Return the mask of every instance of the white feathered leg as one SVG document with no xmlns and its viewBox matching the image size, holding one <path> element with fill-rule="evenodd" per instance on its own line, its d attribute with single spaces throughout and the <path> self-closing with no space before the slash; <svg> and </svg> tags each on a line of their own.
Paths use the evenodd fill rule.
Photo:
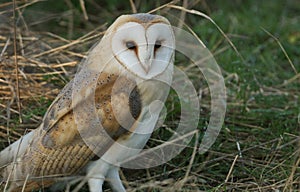
<svg viewBox="0 0 300 192">
<path fill-rule="evenodd" d="M 88 179 L 88 183 L 90 191 L 91 192 L 102 192 L 102 187 L 104 180 L 104 176 L 101 174 L 96 174 L 91 177 L 93 178 Z"/>
<path fill-rule="evenodd" d="M 113 191 L 118 192 L 126 192 L 126 191 L 123 185 L 119 175 L 119 167 L 115 167 L 115 166 L 111 168 L 107 174 L 107 179 L 109 183 L 113 190 Z"/>
<path fill-rule="evenodd" d="M 124 192 L 126 191 L 123 185 L 119 176 L 119 172 L 118 171 L 119 167 L 117 167 L 101 159 L 98 160 L 89 164 L 87 168 L 87 173 L 86 177 L 89 185 L 90 192 L 102 192 L 102 188 L 104 180 L 107 180 L 112 188 L 114 192 Z"/>
<path fill-rule="evenodd" d="M 102 192 L 102 186 L 108 172 L 110 168 L 110 165 L 101 159 L 98 160 L 93 162 L 91 162 L 87 167 L 87 174 L 86 176 L 88 183 L 90 191 L 91 192 Z"/>
</svg>

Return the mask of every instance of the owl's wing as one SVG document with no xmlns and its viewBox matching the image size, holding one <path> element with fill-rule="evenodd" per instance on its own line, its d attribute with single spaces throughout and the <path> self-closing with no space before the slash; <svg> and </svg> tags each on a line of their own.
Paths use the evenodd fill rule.
<svg viewBox="0 0 300 192">
<path fill-rule="evenodd" d="M 129 132 L 121 126 L 119 122 L 123 120 L 129 127 L 133 125 L 134 121 L 124 121 L 131 117 L 138 118 L 141 111 L 141 105 L 139 93 L 135 88 L 136 83 L 124 77 L 119 77 L 108 74 L 100 73 L 94 95 L 91 95 L 95 103 L 95 107 L 94 111 L 99 118 L 103 128 L 107 134 L 90 134 L 89 141 L 95 141 L 96 148 L 93 149 L 82 137 L 78 130 L 78 125 L 79 117 L 74 118 L 74 112 L 77 111 L 83 115 L 81 124 L 87 125 L 85 127 L 81 127 L 82 131 L 91 132 L 90 128 L 95 125 L 84 119 L 89 118 L 84 110 L 86 106 L 84 102 L 79 102 L 72 106 L 72 96 L 73 82 L 71 81 L 61 92 L 49 108 L 40 127 L 34 133 L 33 138 L 29 146 L 19 159 L 16 164 L 7 165 L 1 174 L 7 180 L 20 180 L 20 182 L 13 182 L 13 187 L 16 192 L 23 186 L 25 180 L 27 179 L 26 190 L 30 191 L 44 185 L 50 185 L 53 181 L 53 177 L 70 175 L 75 174 L 89 162 L 93 158 L 97 155 L 100 156 L 112 145 L 114 140 Z M 113 110 L 112 101 L 117 102 L 117 109 Z M 120 80 L 118 86 L 114 85 L 116 78 Z M 115 90 L 112 92 L 113 86 Z"/>
</svg>

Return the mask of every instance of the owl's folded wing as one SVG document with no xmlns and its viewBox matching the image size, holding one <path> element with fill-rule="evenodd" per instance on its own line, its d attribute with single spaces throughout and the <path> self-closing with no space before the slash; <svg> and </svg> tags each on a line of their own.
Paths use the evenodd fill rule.
<svg viewBox="0 0 300 192">
<path fill-rule="evenodd" d="M 94 99 L 95 106 L 87 106 L 84 101 L 72 105 L 72 81 L 64 88 L 49 108 L 41 124 L 38 129 L 34 130 L 27 142 L 22 145 L 22 149 L 19 153 L 17 161 L 9 163 L 1 170 L 1 174 L 4 181 L 18 181 L 11 184 L 13 191 L 18 191 L 22 187 L 26 179 L 26 191 L 30 191 L 34 189 L 52 184 L 54 178 L 76 174 L 92 159 L 98 155 L 100 158 L 113 143 L 117 139 L 121 136 L 128 133 L 128 129 L 135 123 L 127 120 L 139 117 L 141 110 L 141 104 L 138 91 L 135 87 L 135 82 L 123 77 L 119 84 L 115 86 L 115 80 L 121 77 L 112 76 L 109 74 L 100 73 L 95 93 L 90 96 Z M 98 117 L 99 122 L 99 126 L 95 126 L 95 122 L 91 117 Z M 88 108 L 96 114 L 88 114 L 86 111 Z M 113 106 L 112 101 L 118 104 Z"/>
</svg>

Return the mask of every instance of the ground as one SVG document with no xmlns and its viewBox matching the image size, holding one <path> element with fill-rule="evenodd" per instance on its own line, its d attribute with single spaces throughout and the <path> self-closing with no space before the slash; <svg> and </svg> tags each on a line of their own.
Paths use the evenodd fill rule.
<svg viewBox="0 0 300 192">
<path fill-rule="evenodd" d="M 213 54 L 225 80 L 227 99 L 227 109 L 222 129 L 213 146 L 205 154 L 199 154 L 194 149 L 201 140 L 210 119 L 210 93 L 200 71 L 190 67 L 191 63 L 178 54 L 175 64 L 186 72 L 201 98 L 201 112 L 198 128 L 199 137 L 195 137 L 181 153 L 169 162 L 154 168 L 139 170 L 121 169 L 125 185 L 132 191 L 172 191 L 176 190 L 189 191 L 294 191 L 300 190 L 299 153 L 300 109 L 299 105 L 300 65 L 300 4 L 295 0 L 261 1 L 257 0 L 247 1 L 196 0 L 192 1 L 155 1 L 147 2 L 138 0 L 134 1 L 104 1 L 98 2 L 94 0 L 70 1 L 52 1 L 17 1 L 16 24 L 15 30 L 12 20 L 12 2 L 0 3 L 0 148 L 3 148 L 29 130 L 38 127 L 47 108 L 62 88 L 73 76 L 80 62 L 85 56 L 89 48 L 102 36 L 103 32 L 114 20 L 117 16 L 134 12 L 146 12 L 158 8 L 155 13 L 167 17 L 174 26 L 182 26 L 187 30 L 188 25 Z M 167 102 L 167 117 L 162 128 L 153 133 L 147 147 L 155 146 L 168 139 L 178 124 L 180 116 L 180 106 L 176 92 L 171 92 Z M 16 67 L 14 57 L 16 52 L 18 63 L 18 81 L 16 81 Z M 212 21 L 200 15 L 202 13 L 207 14 Z M 16 51 L 14 51 L 14 33 L 16 37 Z M 85 15 L 89 16 L 87 21 Z M 79 5 L 84 2 L 84 6 Z"/>
</svg>

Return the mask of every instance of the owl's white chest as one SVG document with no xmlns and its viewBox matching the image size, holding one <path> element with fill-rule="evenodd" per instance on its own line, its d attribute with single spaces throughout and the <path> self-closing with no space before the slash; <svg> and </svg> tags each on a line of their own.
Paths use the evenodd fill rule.
<svg viewBox="0 0 300 192">
<path fill-rule="evenodd" d="M 142 103 L 142 107 L 141 114 L 132 127 L 129 132 L 118 138 L 116 142 L 112 144 L 109 148 L 102 156 L 99 160 L 90 163 L 87 167 L 87 172 L 88 177 L 103 178 L 107 178 L 113 180 L 117 180 L 116 185 L 120 187 L 117 191 L 121 191 L 122 187 L 121 187 L 118 174 L 118 168 L 124 163 L 134 161 L 134 157 L 140 153 L 149 139 L 158 120 L 162 107 L 161 103 L 163 103 L 166 98 L 168 94 L 168 85 L 164 83 L 157 81 L 150 80 L 141 82 L 137 85 L 140 97 Z M 89 179 L 90 186 L 95 186 L 95 188 L 103 182 L 103 179 L 93 180 Z"/>
</svg>

